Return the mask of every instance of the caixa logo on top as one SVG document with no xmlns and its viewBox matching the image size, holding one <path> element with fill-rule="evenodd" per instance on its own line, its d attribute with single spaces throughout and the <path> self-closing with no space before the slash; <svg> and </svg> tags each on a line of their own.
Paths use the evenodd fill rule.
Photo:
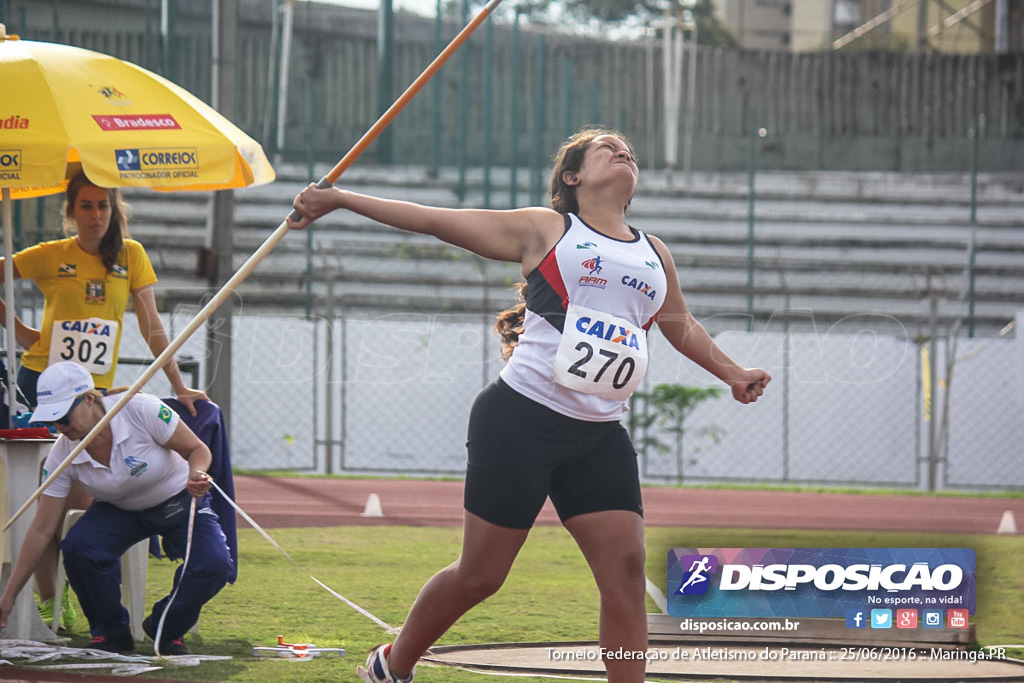
<svg viewBox="0 0 1024 683">
<path fill-rule="evenodd" d="M 973 549 L 961 548 L 725 548 L 707 549 L 677 548 L 669 551 L 667 566 L 668 612 L 673 617 L 844 617 L 848 608 L 961 608 L 975 614 L 976 560 Z"/>
</svg>

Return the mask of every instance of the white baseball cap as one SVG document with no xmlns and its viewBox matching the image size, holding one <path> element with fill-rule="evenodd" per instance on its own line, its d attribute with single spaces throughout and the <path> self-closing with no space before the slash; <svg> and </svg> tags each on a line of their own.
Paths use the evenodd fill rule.
<svg viewBox="0 0 1024 683">
<path fill-rule="evenodd" d="M 93 377 L 83 366 L 71 361 L 63 361 L 51 365 L 40 374 L 37 383 L 37 406 L 29 422 L 49 423 L 66 416 L 76 398 L 95 388 Z"/>
</svg>

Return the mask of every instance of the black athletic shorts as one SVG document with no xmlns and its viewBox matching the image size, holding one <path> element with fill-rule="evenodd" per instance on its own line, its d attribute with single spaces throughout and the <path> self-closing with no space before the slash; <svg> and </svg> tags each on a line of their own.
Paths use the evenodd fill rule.
<svg viewBox="0 0 1024 683">
<path fill-rule="evenodd" d="M 562 415 L 516 392 L 499 378 L 480 393 L 473 405 L 468 428 L 468 460 L 464 499 L 465 509 L 491 523 L 508 528 L 530 529 L 549 495 L 562 523 L 579 514 L 609 510 L 628 510 L 643 515 L 637 457 L 627 431 L 619 422 L 588 422 Z"/>
</svg>

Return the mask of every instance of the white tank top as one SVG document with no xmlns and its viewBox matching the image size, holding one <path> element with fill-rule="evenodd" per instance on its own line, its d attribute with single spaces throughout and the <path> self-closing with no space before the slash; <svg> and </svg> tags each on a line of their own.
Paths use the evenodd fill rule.
<svg viewBox="0 0 1024 683">
<path fill-rule="evenodd" d="M 641 380 L 647 364 L 647 332 L 665 301 L 666 278 L 662 259 L 645 234 L 630 227 L 635 237 L 628 241 L 613 239 L 596 231 L 573 214 L 565 214 L 566 231 L 536 269 L 529 274 L 524 330 L 512 355 L 500 375 L 507 385 L 525 396 L 571 418 L 589 421 L 618 421 L 626 411 L 628 398 Z"/>
</svg>

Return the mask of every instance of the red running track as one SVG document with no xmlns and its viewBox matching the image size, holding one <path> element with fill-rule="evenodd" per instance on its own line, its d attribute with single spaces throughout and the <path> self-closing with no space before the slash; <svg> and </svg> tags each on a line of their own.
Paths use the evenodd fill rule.
<svg viewBox="0 0 1024 683">
<path fill-rule="evenodd" d="M 739 527 L 745 528 L 907 531 L 951 533 L 995 533 L 1005 510 L 1011 511 L 1016 519 L 1024 523 L 1024 499 L 799 492 L 656 487 L 644 487 L 645 522 L 649 526 Z M 397 479 L 333 479 L 235 476 L 237 502 L 261 527 L 320 527 L 375 524 L 423 526 L 451 526 L 463 524 L 462 482 Z M 383 517 L 363 517 L 369 495 L 376 494 L 381 503 Z M 538 524 L 559 524 L 549 501 L 540 515 Z"/>
</svg>

